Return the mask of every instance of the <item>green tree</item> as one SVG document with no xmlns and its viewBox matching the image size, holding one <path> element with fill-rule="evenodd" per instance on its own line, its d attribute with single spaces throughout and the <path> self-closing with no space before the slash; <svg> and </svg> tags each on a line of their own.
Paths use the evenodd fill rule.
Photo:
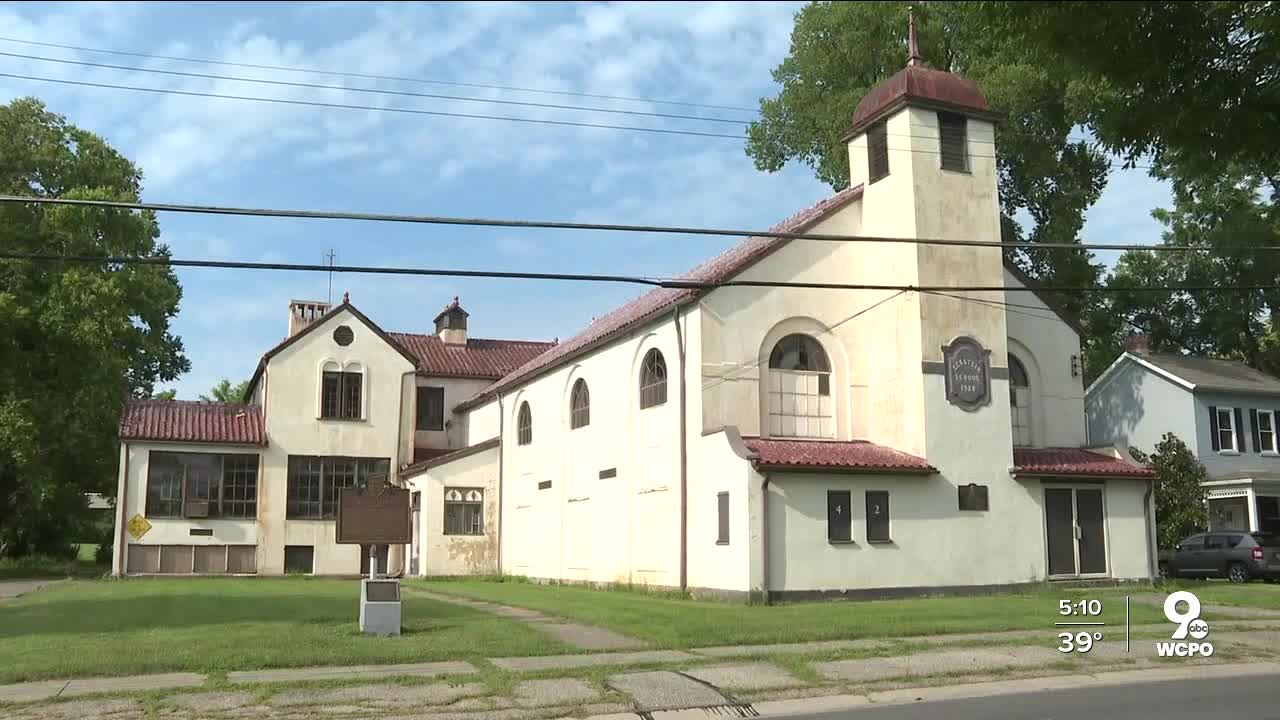
<svg viewBox="0 0 1280 720">
<path fill-rule="evenodd" d="M 210 390 L 208 395 L 201 394 L 198 399 L 205 402 L 238 403 L 242 402 L 249 384 L 247 380 L 234 385 L 228 379 L 224 378 Z"/>
<path fill-rule="evenodd" d="M 1185 444 L 1174 433 L 1166 433 L 1150 455 L 1133 447 L 1129 450 L 1135 459 L 1152 467 L 1156 473 L 1155 508 L 1158 547 L 1166 549 L 1171 548 L 1188 535 L 1206 529 L 1207 515 L 1204 490 L 1200 483 L 1206 479 L 1206 470 Z"/>
<path fill-rule="evenodd" d="M 159 391 L 152 394 L 152 399 L 171 401 L 176 399 L 176 389 L 168 389 L 170 390 Z"/>
<path fill-rule="evenodd" d="M 964 74 L 978 82 L 992 107 L 1008 114 L 997 132 L 998 175 L 1004 239 L 1037 242 L 1076 243 L 1086 210 L 1095 203 L 1105 186 L 1109 166 L 1107 158 L 1072 130 L 1088 120 L 1088 108 L 1077 100 L 1072 79 L 1041 54 L 990 29 L 990 20 L 981 3 L 921 2 L 812 2 L 796 14 L 789 54 L 773 72 L 780 93 L 760 101 L 761 119 L 749 127 L 746 151 L 760 170 L 775 172 L 794 159 L 813 167 L 818 179 L 838 189 L 849 184 L 847 151 L 840 139 L 858 102 L 874 84 L 905 67 L 908 6 L 914 7 L 923 59 L 932 67 Z M 1034 248 L 1010 253 L 1014 260 L 1033 277 L 1052 284 L 1094 286 L 1104 270 L 1087 251 L 1071 249 Z M 1089 294 L 1065 294 L 1055 300 L 1077 315 L 1086 315 L 1095 299 Z M 1013 218 L 1023 212 L 1033 221 L 1025 232 Z"/>
<path fill-rule="evenodd" d="M 84 492 L 113 493 L 118 456 L 117 427 L 125 399 L 150 397 L 156 381 L 170 381 L 189 368 L 180 340 L 169 331 L 182 293 L 173 271 L 166 266 L 0 259 L 0 433 L 0 556 L 64 552 L 88 512 Z M 141 185 L 141 171 L 97 136 L 74 126 L 33 99 L 19 99 L 0 107 L 0 192 L 16 195 L 138 201 Z M 98 208 L 0 203 L 0 249 L 9 252 L 95 257 L 167 257 L 168 249 L 158 242 L 159 229 L 153 214 Z"/>
</svg>

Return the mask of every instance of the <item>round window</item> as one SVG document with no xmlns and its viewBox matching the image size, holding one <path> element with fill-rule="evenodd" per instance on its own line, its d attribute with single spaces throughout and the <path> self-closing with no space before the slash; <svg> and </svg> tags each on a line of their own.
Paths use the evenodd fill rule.
<svg viewBox="0 0 1280 720">
<path fill-rule="evenodd" d="M 336 343 L 341 346 L 348 346 L 354 341 L 354 334 L 352 330 L 349 326 L 343 325 L 335 329 L 333 333 L 333 338 Z"/>
</svg>

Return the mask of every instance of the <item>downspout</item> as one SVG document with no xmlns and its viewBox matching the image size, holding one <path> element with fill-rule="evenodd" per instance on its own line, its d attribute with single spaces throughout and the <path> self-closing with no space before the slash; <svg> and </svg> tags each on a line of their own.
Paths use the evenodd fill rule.
<svg viewBox="0 0 1280 720">
<path fill-rule="evenodd" d="M 1148 568 L 1149 576 L 1153 581 L 1158 575 L 1158 544 L 1153 538 L 1152 514 L 1151 501 L 1154 491 L 1155 481 L 1154 477 L 1149 483 L 1143 499 L 1144 515 L 1144 523 L 1146 531 L 1146 541 L 1148 553 Z"/>
<path fill-rule="evenodd" d="M 118 569 L 117 577 L 123 577 L 126 573 L 125 560 L 127 556 L 126 523 L 126 517 L 128 505 L 129 463 L 128 443 L 121 441 L 121 451 L 123 455 L 123 473 L 118 485 L 116 514 L 117 512 L 117 546 L 115 562 Z"/>
<path fill-rule="evenodd" d="M 504 425 L 505 415 L 502 396 L 499 392 L 497 396 L 499 411 L 498 458 L 499 462 L 498 471 L 498 522 L 496 542 L 497 546 L 496 557 L 496 572 L 498 576 L 502 577 L 502 536 L 504 531 L 503 518 L 503 506 L 505 502 L 505 497 L 503 483 L 504 455 Z"/>
<path fill-rule="evenodd" d="M 404 398 L 405 389 L 404 380 L 411 375 L 416 375 L 416 369 L 402 373 L 401 386 L 401 409 L 398 415 L 394 469 L 397 485 L 401 481 L 400 471 L 402 466 L 403 456 L 402 449 L 403 439 L 404 412 L 406 405 Z M 399 546 L 399 566 L 396 573 L 392 573 L 390 566 L 390 557 L 386 559 L 387 564 L 386 575 L 399 578 L 404 576 L 407 566 L 406 558 L 407 554 L 404 546 Z M 417 533 L 420 528 L 412 528 L 412 532 Z"/>
<path fill-rule="evenodd" d="M 688 530 L 687 526 L 688 472 L 687 464 L 686 403 L 686 356 L 683 333 L 680 321 L 680 309 L 678 305 L 673 313 L 676 334 L 679 363 L 679 410 L 680 416 L 678 426 L 679 436 L 680 472 L 680 590 L 686 593 L 688 588 L 687 575 L 688 547 L 687 542 Z"/>
<path fill-rule="evenodd" d="M 761 484 L 761 545 L 762 549 L 761 568 L 761 589 L 763 605 L 771 605 L 769 575 L 768 513 L 768 501 L 770 476 L 765 474 Z"/>
</svg>

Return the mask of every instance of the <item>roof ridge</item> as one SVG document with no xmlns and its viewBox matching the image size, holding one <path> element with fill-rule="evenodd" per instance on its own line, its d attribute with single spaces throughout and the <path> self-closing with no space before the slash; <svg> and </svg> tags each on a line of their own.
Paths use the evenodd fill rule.
<svg viewBox="0 0 1280 720">
<path fill-rule="evenodd" d="M 468 337 L 467 342 L 475 341 L 530 344 L 545 345 L 555 345 L 554 341 L 515 339 L 498 338 L 476 337 Z M 422 338 L 440 337 L 433 332 L 423 333 L 418 333 L 398 331 L 388 331 L 388 335 Z"/>
</svg>

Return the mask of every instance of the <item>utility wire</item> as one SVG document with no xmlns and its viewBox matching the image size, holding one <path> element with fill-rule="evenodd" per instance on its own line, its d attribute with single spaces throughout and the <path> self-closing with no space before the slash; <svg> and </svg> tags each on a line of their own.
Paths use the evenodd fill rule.
<svg viewBox="0 0 1280 720">
<path fill-rule="evenodd" d="M 578 273 L 556 273 L 420 268 L 397 266 L 388 267 L 175 259 L 166 257 L 103 256 L 0 252 L 0 260 L 22 260 L 38 262 L 131 266 L 136 265 L 262 270 L 306 271 L 310 272 L 522 279 L 625 283 L 672 289 L 708 290 L 726 287 L 750 287 L 829 290 L 868 290 L 918 292 L 1088 292 L 1141 291 L 1216 292 L 1254 290 L 1280 291 L 1280 284 L 1237 286 L 1212 285 L 1194 286 L 1147 286 L 1119 288 L 1072 286 L 1025 286 L 897 285 L 743 280 L 705 281 L 687 279 Z"/>
<path fill-rule="evenodd" d="M 580 230 L 788 239 L 841 242 L 890 243 L 922 245 L 1013 248 L 1047 248 L 1081 250 L 1136 251 L 1180 251 L 1203 252 L 1211 248 L 1182 245 L 1160 245 L 1061 243 L 1021 241 L 1008 242 L 973 240 L 902 238 L 894 237 L 690 227 L 570 222 L 342 212 L 134 202 L 11 195 L 0 194 L 0 203 L 27 203 L 39 205 L 64 205 L 147 211 L 242 216 L 385 222 L 421 224 L 539 229 Z M 1279 251 L 1280 245 L 1240 248 L 1261 251 Z"/>
<path fill-rule="evenodd" d="M 635 102 L 759 113 L 758 109 L 734 106 L 686 102 L 645 98 L 499 85 L 337 71 L 320 69 L 225 61 L 96 48 L 66 44 L 26 40 L 9 37 L 0 37 L 0 41 L 29 45 L 97 53 L 212 65 L 301 73 L 390 81 L 521 92 Z"/>
<path fill-rule="evenodd" d="M 28 55 L 0 51 L 0 56 L 34 60 L 38 61 L 194 78 L 252 83 L 279 86 L 398 96 L 442 100 L 471 102 L 616 114 L 746 125 L 749 121 L 725 118 L 619 109 L 473 97 L 384 89 L 265 79 L 140 67 Z"/>
</svg>

